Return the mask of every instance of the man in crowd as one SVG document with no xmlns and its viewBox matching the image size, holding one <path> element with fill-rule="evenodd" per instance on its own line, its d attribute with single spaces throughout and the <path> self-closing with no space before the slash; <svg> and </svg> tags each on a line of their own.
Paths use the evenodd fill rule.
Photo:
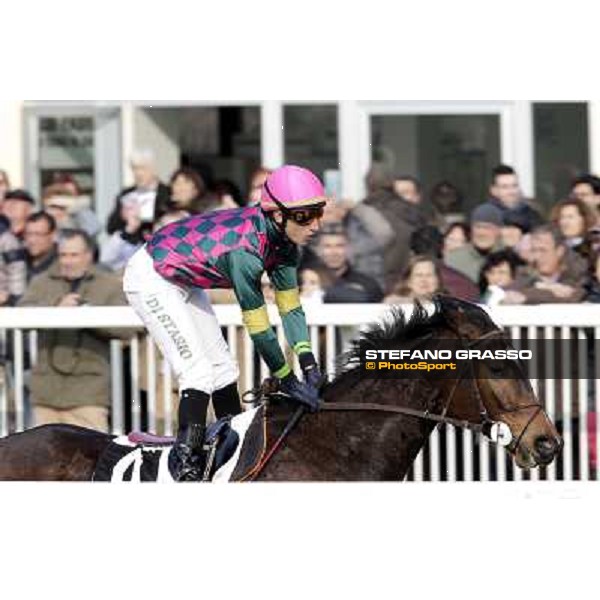
<svg viewBox="0 0 600 600">
<path fill-rule="evenodd" d="M 591 174 L 585 174 L 573 180 L 571 187 L 571 196 L 572 196 L 584 202 L 592 211 L 597 221 L 597 225 L 600 225 L 600 178 Z"/>
<path fill-rule="evenodd" d="M 66 329 L 40 331 L 38 361 L 32 372 L 31 385 L 31 394 L 34 407 L 34 420 L 36 425 L 48 423 L 67 423 L 107 431 L 110 383 L 109 342 L 111 337 L 127 338 L 130 334 L 124 330 L 94 329 Z M 93 264 L 94 245 L 87 233 L 81 230 L 63 230 L 58 245 L 58 261 L 45 272 L 35 277 L 21 301 L 19 306 L 45 306 L 74 307 L 84 305 L 100 306 L 105 305 L 126 305 L 119 278 L 96 268 Z"/>
<path fill-rule="evenodd" d="M 384 254 L 386 246 L 394 240 L 395 234 L 390 224 L 379 211 L 363 202 L 354 203 L 348 200 L 336 200 L 327 204 L 321 222 L 324 227 L 330 224 L 341 224 L 345 230 L 351 251 L 352 263 L 355 269 L 363 273 L 367 273 L 383 288 L 385 284 L 384 275 Z M 318 237 L 304 248 L 301 263 L 301 268 L 321 267 L 321 262 L 316 253 Z"/>
<path fill-rule="evenodd" d="M 422 187 L 418 179 L 409 175 L 401 175 L 394 178 L 393 189 L 396 194 L 407 202 L 411 204 L 417 205 L 421 203 L 421 197 Z"/>
<path fill-rule="evenodd" d="M 541 215 L 524 200 L 517 174 L 512 167 L 505 165 L 500 165 L 492 170 L 492 181 L 489 189 L 490 195 L 490 199 L 485 203 L 493 206 L 500 210 L 503 218 L 509 215 L 514 215 L 530 230 L 542 224 L 544 220 Z"/>
<path fill-rule="evenodd" d="M 395 179 L 380 165 L 374 163 L 366 177 L 367 182 L 368 196 L 364 201 L 365 205 L 375 208 L 391 226 L 395 236 L 383 249 L 385 287 L 390 290 L 395 283 L 399 272 L 403 272 L 408 264 L 409 256 L 409 240 L 412 232 L 426 224 L 426 220 L 421 211 L 421 207 L 418 203 L 420 194 L 413 178 L 408 179 L 405 175 Z M 398 195 L 396 188 L 409 195 L 410 201 Z"/>
<path fill-rule="evenodd" d="M 26 252 L 27 276 L 27 282 L 29 283 L 33 277 L 46 271 L 53 264 L 57 257 L 56 246 L 56 223 L 54 219 L 50 214 L 43 211 L 39 211 L 32 214 L 28 217 L 25 226 L 24 237 L 24 241 Z"/>
<path fill-rule="evenodd" d="M 25 190 L 17 189 L 8 192 L 5 196 L 2 206 L 2 213 L 8 220 L 10 224 L 10 229 L 14 236 L 22 243 L 26 220 L 30 214 L 34 211 L 35 201 L 33 197 Z"/>
<path fill-rule="evenodd" d="M 573 303 L 581 301 L 584 295 L 583 284 L 586 278 L 587 268 L 586 261 L 567 247 L 558 229 L 548 225 L 537 227 L 532 233 L 531 240 L 531 248 L 533 268 L 519 275 L 502 300 L 503 304 Z"/>
<path fill-rule="evenodd" d="M 502 211 L 490 203 L 485 203 L 477 207 L 473 212 L 471 218 L 471 241 L 464 245 L 450 252 L 447 256 L 445 261 L 448 266 L 462 273 L 474 283 L 478 283 L 481 268 L 488 254 L 500 249 L 500 235 L 503 222 Z"/>
<path fill-rule="evenodd" d="M 331 286 L 325 290 L 323 301 L 327 303 L 376 303 L 382 301 L 383 293 L 376 280 L 355 270 L 349 262 L 348 253 L 348 241 L 345 229 L 341 223 L 332 223 L 324 227 L 319 235 L 317 250 L 318 256 L 326 268 L 332 275 L 333 282 Z"/>
</svg>

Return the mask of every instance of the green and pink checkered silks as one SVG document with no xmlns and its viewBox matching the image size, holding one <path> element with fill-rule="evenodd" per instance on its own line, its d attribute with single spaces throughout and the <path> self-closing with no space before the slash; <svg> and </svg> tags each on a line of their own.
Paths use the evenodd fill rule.
<svg viewBox="0 0 600 600">
<path fill-rule="evenodd" d="M 232 283 L 214 265 L 217 258 L 226 253 L 239 249 L 244 249 L 264 259 L 267 252 L 267 238 L 265 217 L 260 207 L 254 206 L 195 215 L 167 225 L 156 232 L 147 245 L 147 250 L 153 258 L 156 271 L 167 279 L 203 288 L 230 288 Z"/>
</svg>

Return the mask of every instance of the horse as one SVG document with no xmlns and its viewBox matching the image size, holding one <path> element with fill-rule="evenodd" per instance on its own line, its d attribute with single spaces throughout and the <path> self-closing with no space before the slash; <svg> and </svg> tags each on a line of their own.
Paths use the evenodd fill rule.
<svg viewBox="0 0 600 600">
<path fill-rule="evenodd" d="M 335 378 L 322 388 L 322 406 L 319 412 L 303 415 L 290 425 L 291 415 L 300 416 L 293 403 L 268 401 L 270 417 L 266 426 L 267 438 L 282 441 L 251 480 L 258 481 L 402 481 L 434 428 L 441 422 L 467 427 L 481 434 L 490 423 L 500 423 L 510 430 L 511 442 L 505 447 L 520 468 L 529 469 L 550 464 L 562 448 L 562 440 L 537 398 L 519 360 L 468 360 L 454 378 L 382 379 L 363 376 L 360 348 L 432 348 L 432 344 L 450 339 L 466 349 L 479 347 L 485 340 L 493 340 L 496 348 L 511 349 L 510 341 L 480 306 L 441 294 L 432 299 L 432 311 L 417 301 L 409 318 L 400 307 L 391 307 L 387 318 L 368 327 L 338 361 Z M 91 480 L 99 457 L 115 436 L 76 426 L 52 424 L 34 428 L 0 439 L 0 480 Z M 286 430 L 285 441 L 281 435 L 282 428 Z"/>
</svg>

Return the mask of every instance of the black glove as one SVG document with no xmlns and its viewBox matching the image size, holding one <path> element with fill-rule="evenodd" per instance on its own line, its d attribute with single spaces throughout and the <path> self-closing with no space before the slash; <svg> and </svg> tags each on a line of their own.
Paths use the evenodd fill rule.
<svg viewBox="0 0 600 600">
<path fill-rule="evenodd" d="M 316 412 L 319 408 L 319 392 L 317 388 L 307 383 L 300 381 L 292 371 L 280 380 L 279 391 L 289 396 L 302 404 L 311 412 Z"/>
<path fill-rule="evenodd" d="M 299 354 L 298 358 L 303 374 L 305 382 L 318 390 L 322 387 L 325 382 L 325 377 L 320 371 L 314 355 L 310 352 L 306 352 Z"/>
</svg>

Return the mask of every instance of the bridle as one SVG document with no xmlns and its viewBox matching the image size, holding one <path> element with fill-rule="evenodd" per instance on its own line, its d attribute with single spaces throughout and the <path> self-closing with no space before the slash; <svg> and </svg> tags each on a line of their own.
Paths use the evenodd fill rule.
<svg viewBox="0 0 600 600">
<path fill-rule="evenodd" d="M 438 424 L 442 423 L 469 430 L 475 433 L 490 437 L 493 426 L 498 424 L 490 416 L 483 402 L 472 360 L 467 360 L 466 365 L 461 371 L 453 386 L 441 414 L 433 413 L 427 408 L 423 410 L 375 403 L 333 402 L 323 402 L 320 406 L 320 411 L 333 411 L 342 412 L 358 411 L 379 412 L 400 414 L 434 422 Z M 473 422 L 466 419 L 449 418 L 448 413 L 460 385 L 469 372 L 474 382 L 474 392 L 478 403 L 480 422 Z M 501 414 L 517 413 L 523 411 L 533 409 L 532 414 L 518 436 L 512 436 L 509 444 L 504 445 L 509 453 L 515 453 L 528 429 L 539 414 L 544 409 L 540 403 L 532 403 L 511 410 L 503 409 Z M 500 337 L 504 339 L 504 332 L 500 329 L 494 329 L 469 342 L 458 336 L 463 349 L 470 349 L 487 340 L 494 337 Z M 273 452 L 278 448 L 300 419 L 305 410 L 302 406 L 295 413 L 276 442 Z M 246 393 L 252 395 L 252 403 L 260 401 L 265 392 L 259 388 Z"/>
<path fill-rule="evenodd" d="M 466 429 L 478 434 L 489 436 L 491 429 L 497 422 L 491 418 L 483 402 L 472 360 L 466 360 L 466 366 L 461 371 L 453 386 L 441 414 L 431 413 L 428 408 L 423 410 L 373 403 L 361 403 L 339 402 L 321 404 L 320 410 L 327 411 L 375 411 L 401 414 L 439 423 L 447 424 Z M 460 385 L 467 375 L 468 370 L 474 382 L 474 392 L 479 406 L 480 422 L 476 423 L 468 420 L 449 417 L 447 415 Z M 516 413 L 526 410 L 535 409 L 518 436 L 512 438 L 506 449 L 512 453 L 516 451 L 531 424 L 543 409 L 542 405 L 538 403 L 532 403 L 509 410 L 503 409 L 501 414 Z M 494 337 L 500 337 L 504 339 L 504 332 L 500 329 L 494 329 L 467 343 L 459 336 L 463 349 L 470 349 L 487 340 Z"/>
</svg>

